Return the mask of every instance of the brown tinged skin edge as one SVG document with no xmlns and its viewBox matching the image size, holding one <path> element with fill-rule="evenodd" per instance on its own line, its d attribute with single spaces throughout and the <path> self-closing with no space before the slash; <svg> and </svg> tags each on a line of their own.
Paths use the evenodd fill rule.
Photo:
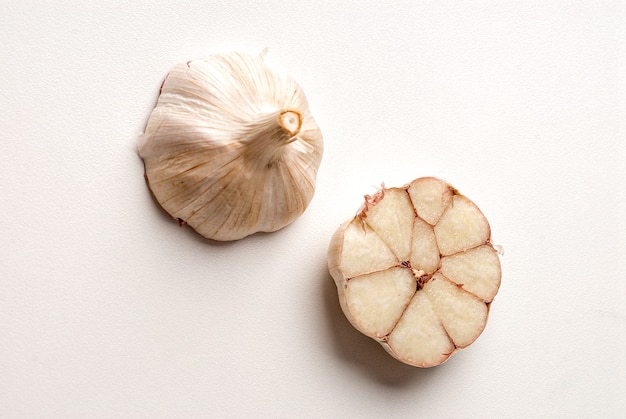
<svg viewBox="0 0 626 419">
<path fill-rule="evenodd" d="M 381 189 L 376 195 L 365 197 L 365 204 L 357 215 L 340 225 L 331 238 L 327 258 L 329 272 L 336 284 L 341 308 L 349 322 L 359 331 L 379 342 L 388 353 L 403 363 L 419 367 L 431 367 L 444 363 L 457 351 L 468 346 L 478 338 L 486 326 L 490 304 L 498 290 L 501 278 L 501 270 L 497 253 L 491 243 L 491 230 L 486 219 L 480 210 L 467 198 L 462 195 L 448 183 L 436 178 L 429 177 L 416 179 L 410 183 L 400 188 Z M 434 229 L 439 221 L 443 219 L 445 213 L 457 203 L 457 210 L 461 211 L 466 207 L 470 209 L 470 215 L 484 219 L 484 224 L 479 225 L 482 236 L 480 242 L 459 250 L 452 248 L 451 253 L 443 255 L 440 250 L 439 263 L 434 273 L 423 276 L 428 283 L 434 275 L 442 284 L 436 287 L 428 285 L 429 295 L 436 293 L 438 288 L 446 284 L 442 289 L 455 289 L 454 284 L 459 290 L 458 295 L 466 300 L 481 313 L 475 323 L 476 333 L 457 338 L 459 332 L 454 330 L 453 323 L 448 322 L 449 330 L 443 327 L 443 320 L 438 320 L 450 340 L 450 345 L 427 362 L 422 362 L 398 353 L 390 342 L 390 332 L 382 336 L 374 335 L 364 327 L 352 311 L 346 298 L 348 283 L 354 277 L 346 274 L 342 259 L 346 232 L 353 223 L 362 223 L 364 234 L 377 234 L 368 226 L 368 232 L 364 231 L 368 221 L 367 210 L 384 199 L 385 191 L 403 190 L 409 193 L 409 188 L 417 182 L 430 182 L 434 187 L 440 188 L 442 200 L 448 200 L 438 217 L 436 211 L 423 217 L 430 220 Z M 451 280 L 440 273 L 444 257 L 446 261 L 446 269 L 454 275 L 458 270 L 466 269 L 465 276 L 471 281 L 473 277 L 485 277 L 489 279 L 488 289 L 476 288 L 481 296 L 475 294 L 470 283 L 464 284 L 458 278 Z M 470 257 L 479 257 L 479 268 L 484 263 L 488 265 L 485 272 L 473 268 L 467 261 Z M 396 266 L 411 267 L 404 261 L 398 260 Z M 411 301 L 421 292 L 421 285 L 417 285 L 417 290 Z M 468 224 L 467 228 L 470 232 L 475 226 Z M 456 344 L 451 334 L 460 341 Z M 360 274 L 356 277 L 362 277 L 370 274 Z M 442 309 L 438 305 L 437 309 L 440 314 Z M 406 306 L 401 316 L 405 316 Z M 415 212 L 416 218 L 422 218 Z M 446 218 L 444 224 L 450 224 Z M 398 324 L 397 321 L 392 332 Z M 444 311 L 443 318 L 447 315 Z M 450 228 L 446 225 L 442 228 Z"/>
</svg>

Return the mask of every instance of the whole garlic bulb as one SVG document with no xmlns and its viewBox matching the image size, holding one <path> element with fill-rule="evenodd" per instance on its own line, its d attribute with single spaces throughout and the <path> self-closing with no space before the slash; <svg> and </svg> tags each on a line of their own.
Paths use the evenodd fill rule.
<svg viewBox="0 0 626 419">
<path fill-rule="evenodd" d="M 207 59 L 177 64 L 170 72 L 163 83 L 158 101 L 148 120 L 145 131 L 140 138 L 139 153 L 144 162 L 146 179 L 155 198 L 171 216 L 188 225 L 204 237 L 220 241 L 236 240 L 260 231 L 269 232 L 278 230 L 288 225 L 304 212 L 314 193 L 317 172 L 323 153 L 322 134 L 311 113 L 302 88 L 292 79 L 269 68 L 263 61 L 264 55 L 252 56 L 233 52 L 211 56 Z"/>
</svg>

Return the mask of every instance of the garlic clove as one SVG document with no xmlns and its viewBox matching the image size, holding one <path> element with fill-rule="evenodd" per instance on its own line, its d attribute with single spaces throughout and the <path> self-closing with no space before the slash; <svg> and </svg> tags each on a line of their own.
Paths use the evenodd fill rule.
<svg viewBox="0 0 626 419">
<path fill-rule="evenodd" d="M 452 201 L 445 212 L 435 226 L 434 229 L 440 251 L 444 255 L 448 255 L 462 251 L 485 243 L 490 238 L 490 230 L 488 222 L 480 210 L 468 199 L 462 196 L 453 196 Z"/>
<path fill-rule="evenodd" d="M 450 338 L 457 348 L 463 348 L 472 343 L 480 334 L 485 326 L 487 320 L 488 306 L 481 300 L 449 280 L 438 272 L 429 281 L 424 284 L 423 290 L 431 303 L 436 314 Z"/>
<path fill-rule="evenodd" d="M 382 345 L 390 354 L 408 364 L 420 367 L 428 367 L 444 363 L 456 349 L 453 343 L 438 317 L 426 293 L 415 293 L 408 307 Z"/>
<path fill-rule="evenodd" d="M 432 225 L 436 224 L 443 213 L 450 203 L 454 192 L 450 185 L 436 178 L 430 177 L 426 177 L 417 179 L 410 184 L 408 188 L 408 192 L 417 214 L 421 219 Z"/>
<path fill-rule="evenodd" d="M 207 59 L 178 64 L 170 72 L 164 81 L 158 101 L 140 138 L 139 153 L 144 161 L 147 182 L 157 201 L 174 218 L 183 221 L 204 237 L 216 240 L 236 240 L 260 231 L 271 232 L 285 227 L 303 213 L 313 197 L 317 173 L 323 153 L 322 134 L 311 113 L 304 92 L 294 80 L 269 68 L 263 61 L 263 55 L 253 56 L 236 53 L 212 55 Z"/>
<path fill-rule="evenodd" d="M 414 277 L 406 269 L 392 268 L 384 271 L 375 272 L 355 277 L 347 285 L 345 298 L 349 306 L 349 312 L 353 314 L 354 321 L 358 324 L 358 329 L 364 333 L 380 339 L 390 333 L 413 296 L 415 291 Z"/>
<path fill-rule="evenodd" d="M 340 228 L 337 233 L 342 237 L 336 237 L 335 241 L 342 246 L 342 250 L 329 254 L 328 267 L 335 275 L 339 275 L 347 277 L 353 277 L 386 269 L 396 266 L 400 262 L 393 252 L 382 239 L 367 225 L 363 225 L 359 219 L 355 218 Z"/>
<path fill-rule="evenodd" d="M 427 274 L 431 274 L 436 271 L 440 264 L 440 257 L 439 250 L 435 234 L 432 226 L 420 218 L 414 216 L 414 224 L 412 234 L 412 243 L 410 258 L 410 263 L 413 269 L 421 271 Z"/>
<path fill-rule="evenodd" d="M 353 219 L 343 224 L 334 234 L 328 250 L 329 270 L 336 283 L 341 307 L 349 321 L 364 334 L 375 339 L 392 355 L 401 361 L 414 366 L 427 367 L 442 364 L 457 350 L 468 346 L 482 333 L 487 321 L 489 305 L 500 287 L 501 271 L 498 254 L 490 243 L 490 229 L 487 220 L 475 204 L 442 180 L 434 178 L 419 178 L 402 188 L 382 189 L 372 196 L 366 196 L 364 206 Z"/>
<path fill-rule="evenodd" d="M 399 260 L 408 260 L 411 249 L 411 228 L 415 219 L 409 197 L 404 190 L 398 188 L 386 189 L 382 188 L 380 196 L 375 195 L 374 200 L 366 208 L 362 213 L 362 217 L 366 222 L 381 238 L 389 247 Z M 388 199 L 382 199 L 386 194 Z"/>
<path fill-rule="evenodd" d="M 477 247 L 442 258 L 441 261 L 440 273 L 450 280 L 462 286 L 467 291 L 488 302 L 494 299 L 500 285 L 501 271 L 497 251 L 490 245 L 482 245 Z"/>
</svg>

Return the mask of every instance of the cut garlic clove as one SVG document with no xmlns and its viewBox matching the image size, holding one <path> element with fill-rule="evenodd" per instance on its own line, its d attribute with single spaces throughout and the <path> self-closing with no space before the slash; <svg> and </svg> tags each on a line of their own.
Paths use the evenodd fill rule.
<svg viewBox="0 0 626 419">
<path fill-rule="evenodd" d="M 445 362 L 456 350 L 468 346 L 482 333 L 487 321 L 489 305 L 497 293 L 500 284 L 501 270 L 498 255 L 491 244 L 489 224 L 478 207 L 444 181 L 434 178 L 419 178 L 402 188 L 382 189 L 374 195 L 365 197 L 365 204 L 357 215 L 338 229 L 332 238 L 328 253 L 329 270 L 336 283 L 341 307 L 349 321 L 361 332 L 379 341 L 387 351 L 402 362 L 421 367 L 435 366 Z"/>
<path fill-rule="evenodd" d="M 329 255 L 329 269 L 337 275 L 343 275 L 347 277 L 352 277 L 391 268 L 398 265 L 399 261 L 393 252 L 381 238 L 367 225 L 362 224 L 360 220 L 356 218 L 343 226 L 338 232 L 342 237 L 341 243 L 343 250 Z"/>
<path fill-rule="evenodd" d="M 435 234 L 433 228 L 425 221 L 418 217 L 414 217 L 414 224 L 412 234 L 412 243 L 410 261 L 411 265 L 414 269 L 422 271 L 427 274 L 431 274 L 435 272 L 439 266 L 440 262 L 440 257 L 439 250 Z"/>
<path fill-rule="evenodd" d="M 485 326 L 487 319 L 488 307 L 484 302 L 438 273 L 433 276 L 429 281 L 424 284 L 423 291 L 431 303 L 436 314 L 454 345 L 458 348 L 464 348 L 473 342 L 480 334 Z"/>
<path fill-rule="evenodd" d="M 366 334 L 377 338 L 381 338 L 389 334 L 395 325 L 413 296 L 415 292 L 415 283 L 413 275 L 405 269 L 399 268 L 393 268 L 386 270 L 351 278 L 345 290 L 345 299 L 348 304 L 348 309 L 361 331 Z"/>
<path fill-rule="evenodd" d="M 144 161 L 146 178 L 153 194 L 161 206 L 174 218 L 184 222 L 204 237 L 217 240 L 236 240 L 259 231 L 271 232 L 285 227 L 303 213 L 313 196 L 317 172 L 323 153 L 322 135 L 310 112 L 304 93 L 299 85 L 289 77 L 275 72 L 265 65 L 262 55 L 252 56 L 236 53 L 228 53 L 176 65 L 165 78 L 156 107 L 150 115 L 144 134 L 140 137 L 139 153 Z"/>
<path fill-rule="evenodd" d="M 391 355 L 408 364 L 420 367 L 428 367 L 444 363 L 456 349 L 448 334 L 439 319 L 429 299 L 425 293 L 420 292 L 414 294 L 409 306 L 385 341 L 383 341 L 383 346 Z"/>
<path fill-rule="evenodd" d="M 410 184 L 407 190 L 418 216 L 423 220 L 432 225 L 436 224 L 445 210 L 449 205 L 455 190 L 450 185 L 435 178 L 429 177 L 417 179 Z"/>
<path fill-rule="evenodd" d="M 497 252 L 492 245 L 483 245 L 442 258 L 441 263 L 440 273 L 450 280 L 462 286 L 467 291 L 487 302 L 491 301 L 495 296 L 500 285 L 501 271 Z"/>
<path fill-rule="evenodd" d="M 453 197 L 452 201 L 445 212 L 434 227 L 435 234 L 437 238 L 438 245 L 442 255 L 449 255 L 475 247 L 484 243 L 490 239 L 490 230 L 488 222 L 482 213 L 475 204 L 463 196 L 458 195 Z"/>
<path fill-rule="evenodd" d="M 412 209 L 412 204 L 405 190 L 397 188 L 390 189 L 382 189 L 380 199 L 375 195 L 374 200 L 380 200 L 374 203 L 369 204 L 367 211 L 363 213 L 367 218 L 366 222 L 388 246 L 396 256 L 398 260 L 408 260 L 411 249 L 411 229 L 415 218 Z M 386 195 L 387 199 L 382 199 Z"/>
</svg>

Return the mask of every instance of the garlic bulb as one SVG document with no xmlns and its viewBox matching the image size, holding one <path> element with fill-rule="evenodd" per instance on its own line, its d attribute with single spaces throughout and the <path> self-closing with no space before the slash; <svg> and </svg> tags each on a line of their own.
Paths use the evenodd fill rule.
<svg viewBox="0 0 626 419">
<path fill-rule="evenodd" d="M 323 153 L 322 133 L 313 118 L 302 88 L 291 78 L 273 71 L 263 61 L 263 55 L 251 56 L 238 53 L 228 53 L 175 65 L 163 83 L 158 101 L 148 120 L 145 131 L 140 138 L 139 154 L 144 161 L 147 182 L 155 198 L 172 217 L 188 225 L 204 237 L 220 241 L 237 240 L 259 231 L 270 232 L 283 228 L 303 213 L 313 197 L 317 172 Z"/>
<path fill-rule="evenodd" d="M 490 227 L 485 217 L 475 204 L 444 181 L 434 178 L 420 178 L 401 188 L 382 189 L 371 197 L 366 195 L 364 205 L 357 216 L 343 224 L 333 236 L 328 253 L 328 268 L 337 285 L 340 303 L 347 318 L 358 330 L 377 341 L 393 356 L 404 363 L 421 367 L 428 367 L 442 364 L 457 350 L 468 346 L 482 333 L 487 321 L 489 306 L 500 286 L 501 270 L 498 254 L 490 242 Z"/>
</svg>

